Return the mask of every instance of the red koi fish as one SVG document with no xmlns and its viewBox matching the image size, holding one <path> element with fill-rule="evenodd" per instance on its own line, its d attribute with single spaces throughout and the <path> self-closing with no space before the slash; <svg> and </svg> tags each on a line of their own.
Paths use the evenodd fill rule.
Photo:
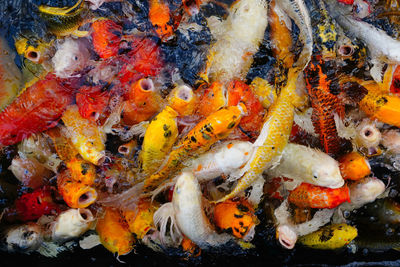
<svg viewBox="0 0 400 267">
<path fill-rule="evenodd" d="M 397 66 L 394 72 L 393 73 L 392 81 L 390 87 L 390 91 L 393 95 L 394 94 L 400 95 L 400 66 Z"/>
<path fill-rule="evenodd" d="M 108 19 L 101 19 L 92 23 L 92 31 L 91 36 L 92 38 L 92 42 L 94 49 L 101 58 L 106 59 L 117 55 L 118 53 L 122 35 L 122 27 L 113 21 Z"/>
<path fill-rule="evenodd" d="M 57 205 L 53 201 L 50 189 L 43 187 L 44 188 L 37 189 L 31 193 L 27 193 L 23 194 L 20 198 L 16 200 L 15 204 L 16 214 L 18 219 L 24 221 L 30 221 L 35 220 L 39 218 L 43 215 L 46 215 L 58 213 L 60 211 Z"/>
<path fill-rule="evenodd" d="M 312 60 L 304 72 L 308 92 L 312 108 L 313 108 L 312 119 L 315 132 L 319 135 L 320 142 L 322 147 L 325 152 L 332 156 L 336 156 L 340 150 L 340 142 L 334 118 L 334 111 L 342 118 L 344 115 L 344 106 L 340 104 L 338 97 L 330 92 L 331 81 L 328 77 L 326 73 L 323 72 L 321 64 L 322 60 Z"/>
<path fill-rule="evenodd" d="M 132 49 L 132 50 L 125 55 L 122 59 L 124 63 L 124 65 L 118 75 L 118 78 L 122 84 L 132 83 L 142 78 L 149 76 L 156 76 L 161 70 L 163 66 L 163 61 L 161 51 L 159 47 L 156 42 L 149 38 L 141 38 L 133 36 L 126 36 L 124 37 L 128 42 L 127 46 Z"/>
<path fill-rule="evenodd" d="M 349 189 L 346 185 L 340 188 L 334 189 L 313 185 L 306 183 L 302 183 L 302 184 L 289 193 L 288 202 L 292 203 L 301 208 L 317 208 L 321 209 L 323 208 L 327 208 L 331 209 L 336 207 L 345 201 L 350 202 L 350 194 Z"/>
<path fill-rule="evenodd" d="M 53 74 L 49 74 L 42 80 L 40 80 L 28 88 L 0 113 L 0 146 L 5 146 L 17 143 L 35 133 L 41 132 L 54 127 L 57 123 L 66 107 L 73 102 L 75 91 L 65 82 L 57 78 Z"/>
<path fill-rule="evenodd" d="M 100 114 L 103 113 L 107 106 L 110 96 L 110 92 L 106 90 L 103 92 L 104 85 L 92 86 L 94 87 L 86 86 L 81 87 L 79 91 L 76 96 L 76 103 L 79 109 L 79 112 L 82 117 L 90 120 L 95 121 L 99 118 Z"/>
</svg>

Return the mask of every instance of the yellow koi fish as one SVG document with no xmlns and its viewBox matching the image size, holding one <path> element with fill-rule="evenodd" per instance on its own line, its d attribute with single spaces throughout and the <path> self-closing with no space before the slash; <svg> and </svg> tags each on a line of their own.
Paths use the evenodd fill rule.
<svg viewBox="0 0 400 267">
<path fill-rule="evenodd" d="M 62 116 L 62 120 L 67 128 L 66 135 L 71 139 L 72 143 L 82 157 L 84 159 L 96 165 L 98 165 L 105 155 L 105 148 L 104 141 L 106 137 L 104 133 L 95 123 L 84 118 L 79 114 L 78 107 L 75 105 L 70 105 L 67 109 Z"/>
<path fill-rule="evenodd" d="M 221 109 L 207 117 L 196 125 L 178 145 L 176 149 L 171 152 L 167 161 L 160 170 L 146 179 L 144 185 L 144 192 L 148 192 L 156 188 L 164 180 L 183 167 L 182 162 L 188 157 L 196 154 L 200 154 L 208 150 L 216 142 L 228 136 L 239 123 L 243 115 L 247 110 L 243 104 L 239 104 L 238 106 L 232 106 Z"/>
<path fill-rule="evenodd" d="M 316 249 L 337 249 L 342 247 L 350 243 L 353 239 L 357 237 L 357 230 L 355 227 L 345 224 L 337 224 L 333 225 L 329 225 L 324 227 L 317 231 L 304 236 L 300 237 L 298 241 L 299 242 L 304 245 Z"/>
<path fill-rule="evenodd" d="M 295 85 L 299 72 L 297 68 L 289 69 L 287 85 L 282 89 L 281 93 L 270 109 L 266 117 L 262 130 L 254 145 L 256 149 L 253 153 L 249 161 L 240 173 L 239 177 L 243 175 L 234 189 L 228 195 L 217 201 L 217 203 L 225 201 L 235 196 L 250 186 L 262 173 L 265 169 L 270 168 L 281 155 L 284 148 L 288 142 L 289 135 L 290 135 L 294 117 L 294 106 L 297 106 L 300 98 L 295 92 Z"/>
<path fill-rule="evenodd" d="M 176 118 L 179 114 L 169 106 L 166 106 L 151 122 L 148 127 L 144 136 L 142 150 L 139 155 L 139 159 L 142 165 L 143 174 L 147 175 L 151 175 L 153 173 L 159 168 L 167 154 L 169 153 L 178 136 L 178 130 Z"/>
</svg>

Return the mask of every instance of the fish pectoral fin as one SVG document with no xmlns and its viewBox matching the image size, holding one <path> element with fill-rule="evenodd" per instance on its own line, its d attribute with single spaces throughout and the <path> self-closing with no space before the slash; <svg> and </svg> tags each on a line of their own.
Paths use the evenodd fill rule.
<svg viewBox="0 0 400 267">
<path fill-rule="evenodd" d="M 385 65 L 386 64 L 376 59 L 373 60 L 371 60 L 371 62 L 373 65 L 370 70 L 370 73 L 372 77 L 377 83 L 381 83 L 383 78 L 383 69 Z"/>
</svg>

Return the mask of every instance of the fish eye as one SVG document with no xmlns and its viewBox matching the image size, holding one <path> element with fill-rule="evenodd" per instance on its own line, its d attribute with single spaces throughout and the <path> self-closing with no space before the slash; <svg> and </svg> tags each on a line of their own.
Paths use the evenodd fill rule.
<svg viewBox="0 0 400 267">
<path fill-rule="evenodd" d="M 313 177 L 314 179 L 318 179 L 318 177 L 317 173 L 313 172 Z"/>
</svg>

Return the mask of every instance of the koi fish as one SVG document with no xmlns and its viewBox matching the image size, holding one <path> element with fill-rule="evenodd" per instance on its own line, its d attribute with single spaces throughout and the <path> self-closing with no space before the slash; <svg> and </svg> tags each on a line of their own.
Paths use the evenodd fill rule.
<svg viewBox="0 0 400 267">
<path fill-rule="evenodd" d="M 305 146 L 294 144 L 287 144 L 283 151 L 279 165 L 271 169 L 267 170 L 267 174 L 271 177 L 279 177 L 281 176 L 293 179 L 298 182 L 303 181 L 310 184 L 332 188 L 338 188 L 343 186 L 344 181 L 341 175 L 338 162 L 323 152 Z"/>
<path fill-rule="evenodd" d="M 216 43 L 211 48 L 208 57 L 206 69 L 202 75 L 204 80 L 208 82 L 218 81 L 222 82 L 231 81 L 233 78 L 244 79 L 252 63 L 252 56 L 257 52 L 258 48 L 264 37 L 264 33 L 268 23 L 268 19 L 267 12 L 268 10 L 266 2 L 255 0 L 246 0 L 236 2 L 231 6 L 228 18 L 218 27 L 222 27 L 217 31 L 222 33 L 217 39 Z"/>
<path fill-rule="evenodd" d="M 252 154 L 251 158 L 243 169 L 235 178 L 243 175 L 234 189 L 227 195 L 216 202 L 225 202 L 226 200 L 235 196 L 250 186 L 253 182 L 257 180 L 264 170 L 274 165 L 274 161 L 280 158 L 282 152 L 287 143 L 290 134 L 294 116 L 294 105 L 297 105 L 298 97 L 294 90 L 295 90 L 295 85 L 299 72 L 295 69 L 290 69 L 289 71 L 287 84 L 282 90 L 280 95 L 271 107 L 264 120 L 264 124 L 260 134 L 254 144 L 255 150 Z"/>
<path fill-rule="evenodd" d="M 298 241 L 305 246 L 310 247 L 316 249 L 330 249 L 328 250 L 337 249 L 343 247 L 348 244 L 357 237 L 357 230 L 355 227 L 345 224 L 335 224 L 331 225 L 328 225 L 317 231 L 308 235 L 301 237 Z"/>
<path fill-rule="evenodd" d="M 100 241 L 105 248 L 111 252 L 120 255 L 124 255 L 129 253 L 133 248 L 134 238 L 129 229 L 129 226 L 120 212 L 109 207 L 106 208 L 103 216 L 98 219 L 96 226 L 96 231 L 100 237 Z"/>
<path fill-rule="evenodd" d="M 337 112 L 340 117 L 344 117 L 344 108 L 337 96 L 331 93 L 330 88 L 331 81 L 327 75 L 323 71 L 323 66 L 319 64 L 327 64 L 320 61 L 311 61 L 304 73 L 311 105 L 313 109 L 312 116 L 312 120 L 315 132 L 319 135 L 320 142 L 324 152 L 325 152 L 332 156 L 336 156 L 340 150 L 340 141 L 336 127 L 333 112 Z M 325 66 L 326 69 L 329 66 Z"/>
<path fill-rule="evenodd" d="M 15 64 L 11 55 L 10 50 L 7 44 L 5 39 L 0 38 L 0 89 L 1 87 L 0 94 L 0 111 L 12 102 L 12 101 L 17 95 L 21 86 L 21 80 L 22 78 L 21 73 L 18 68 Z"/>
<path fill-rule="evenodd" d="M 214 219 L 216 226 L 224 232 L 228 233 L 232 233 L 235 237 L 243 239 L 246 241 L 249 241 L 253 238 L 255 230 L 254 229 L 258 221 L 258 220 L 254 213 L 254 209 L 248 201 L 242 199 L 238 201 L 227 200 L 229 201 L 218 203 L 214 209 Z"/>
<path fill-rule="evenodd" d="M 186 85 L 181 85 L 176 87 L 172 90 L 168 96 L 168 103 L 172 109 L 174 109 L 181 116 L 186 116 L 191 115 L 193 114 L 197 104 L 199 103 L 198 98 L 190 87 Z"/>
<path fill-rule="evenodd" d="M 44 131 L 55 126 L 68 105 L 73 101 L 75 90 L 62 81 L 58 79 L 52 74 L 48 74 L 44 79 L 37 82 L 22 93 L 9 105 L 0 113 L 0 145 L 4 146 L 17 143 L 35 133 Z"/>
<path fill-rule="evenodd" d="M 346 186 L 339 188 L 334 189 L 317 186 L 306 183 L 302 183 L 302 184 L 292 191 L 290 193 L 288 198 L 289 202 L 294 204 L 299 207 L 324 208 L 332 209 L 336 207 L 345 201 L 350 202 L 350 197 L 349 188 Z"/>
<path fill-rule="evenodd" d="M 339 158 L 339 161 L 340 171 L 344 179 L 354 180 L 358 180 L 363 178 L 367 176 L 371 173 L 371 168 L 366 158 L 357 152 L 351 152 Z"/>
<path fill-rule="evenodd" d="M 203 249 L 209 247 L 219 246 L 229 241 L 232 238 L 226 234 L 217 234 L 212 228 L 203 209 L 202 200 L 202 196 L 200 186 L 193 174 L 184 171 L 179 177 L 175 186 L 172 201 L 173 208 L 175 213 L 176 222 L 179 228 L 185 236 L 187 236 L 190 240 Z"/>
<path fill-rule="evenodd" d="M 95 219 L 92 213 L 89 209 L 70 209 L 63 212 L 58 215 L 54 222 L 50 223 L 51 233 L 51 237 L 53 241 L 60 242 L 64 242 L 74 238 L 79 237 L 91 228 Z"/>
<path fill-rule="evenodd" d="M 172 17 L 170 11 L 168 4 L 163 1 L 165 0 L 149 0 L 149 19 L 155 30 L 157 34 L 163 42 L 167 41 L 172 38 L 174 31 L 174 22 Z"/>
<path fill-rule="evenodd" d="M 38 249 L 41 245 L 43 241 L 43 235 L 44 237 L 43 229 L 38 224 L 31 222 L 25 224 L 11 227 L 5 230 L 2 234 L 4 240 L 4 244 L 1 244 L 4 249 L 9 252 L 16 252 L 29 253 Z"/>
<path fill-rule="evenodd" d="M 350 203 L 343 203 L 340 207 L 341 210 L 348 210 L 350 211 L 361 207 L 368 203 L 375 201 L 378 196 L 384 192 L 386 188 L 384 183 L 380 179 L 373 177 L 368 177 L 361 180 L 359 180 L 349 185 L 350 195 Z"/>
<path fill-rule="evenodd" d="M 139 155 L 139 160 L 141 163 L 141 167 L 144 175 L 150 175 L 156 171 L 160 166 L 162 162 L 166 156 L 171 150 L 173 145 L 176 141 L 178 136 L 178 128 L 176 118 L 178 113 L 171 108 L 172 107 L 167 106 L 151 121 L 145 133 L 143 142 L 142 146 L 142 150 Z"/>
<path fill-rule="evenodd" d="M 129 52 L 121 57 L 122 67 L 120 71 L 117 76 L 119 81 L 123 84 L 130 84 L 142 78 L 150 76 L 155 76 L 159 74 L 164 64 L 162 52 L 156 42 L 149 38 L 144 37 L 140 38 L 136 36 L 132 35 L 126 35 L 122 38 L 127 42 L 127 48 Z"/>
<path fill-rule="evenodd" d="M 107 19 L 98 19 L 92 23 L 92 32 L 91 34 L 93 47 L 96 52 L 101 58 L 106 59 L 118 55 L 119 48 L 122 37 L 122 27 L 115 22 L 111 20 Z"/>
<path fill-rule="evenodd" d="M 232 81 L 228 86 L 228 92 L 227 90 L 228 100 L 228 106 L 236 105 L 240 102 L 243 102 L 246 107 L 248 115 L 243 116 L 239 124 L 240 130 L 244 132 L 248 137 L 253 138 L 258 135 L 262 124 L 263 124 L 264 109 L 258 99 L 257 99 L 248 85 L 241 81 Z"/>
<path fill-rule="evenodd" d="M 110 97 L 110 93 L 107 89 L 103 90 L 105 88 L 100 85 L 91 87 L 89 86 L 82 86 L 79 91 L 76 95 L 76 103 L 78 107 L 80 115 L 84 118 L 92 121 L 96 121 L 105 110 L 108 104 Z"/>
<path fill-rule="evenodd" d="M 223 108 L 212 114 L 200 122 L 177 144 L 176 149 L 173 150 L 166 161 L 158 171 L 146 179 L 145 182 L 143 191 L 148 192 L 154 189 L 164 180 L 183 167 L 182 163 L 187 157 L 202 153 L 208 150 L 216 142 L 227 137 L 239 123 L 246 109 L 241 103 L 240 105 Z"/>
<path fill-rule="evenodd" d="M 101 163 L 105 156 L 105 147 L 104 142 L 106 138 L 105 133 L 93 122 L 83 118 L 79 113 L 78 107 L 75 105 L 70 105 L 67 109 L 62 116 L 62 120 L 65 124 L 66 128 L 65 134 L 70 138 L 72 143 L 82 157 L 84 159 L 96 165 Z"/>
<path fill-rule="evenodd" d="M 49 188 L 43 187 L 33 191 L 32 193 L 26 193 L 16 200 L 15 205 L 16 212 L 17 214 L 17 218 L 23 221 L 31 221 L 37 219 L 43 215 L 56 214 L 60 211 L 56 203 L 54 202 Z"/>
<path fill-rule="evenodd" d="M 80 37 L 84 37 L 89 33 L 86 31 L 79 31 L 78 29 L 83 22 L 84 18 L 87 14 L 87 10 L 84 5 L 84 0 L 79 0 L 71 7 L 63 7 L 63 8 L 40 5 L 38 9 L 40 15 L 46 23 L 48 30 L 58 36 L 66 36 L 71 34 Z"/>
<path fill-rule="evenodd" d="M 142 240 L 151 229 L 156 230 L 153 221 L 153 216 L 155 212 L 157 207 L 148 201 L 143 201 L 138 204 L 138 209 L 134 211 L 130 211 L 128 210 L 123 212 L 123 214 L 131 232 L 135 235 L 138 240 Z"/>
<path fill-rule="evenodd" d="M 132 85 L 128 94 L 128 99 L 126 102 L 123 113 L 123 122 L 129 125 L 133 125 L 138 123 L 149 119 L 153 116 L 161 109 L 162 99 L 158 91 L 154 86 L 152 79 L 141 79 Z"/>
<path fill-rule="evenodd" d="M 222 83 L 218 82 L 213 82 L 209 87 L 205 89 L 201 96 L 197 110 L 198 114 L 205 117 L 209 115 L 223 107 L 227 105 L 226 89 Z"/>
</svg>

